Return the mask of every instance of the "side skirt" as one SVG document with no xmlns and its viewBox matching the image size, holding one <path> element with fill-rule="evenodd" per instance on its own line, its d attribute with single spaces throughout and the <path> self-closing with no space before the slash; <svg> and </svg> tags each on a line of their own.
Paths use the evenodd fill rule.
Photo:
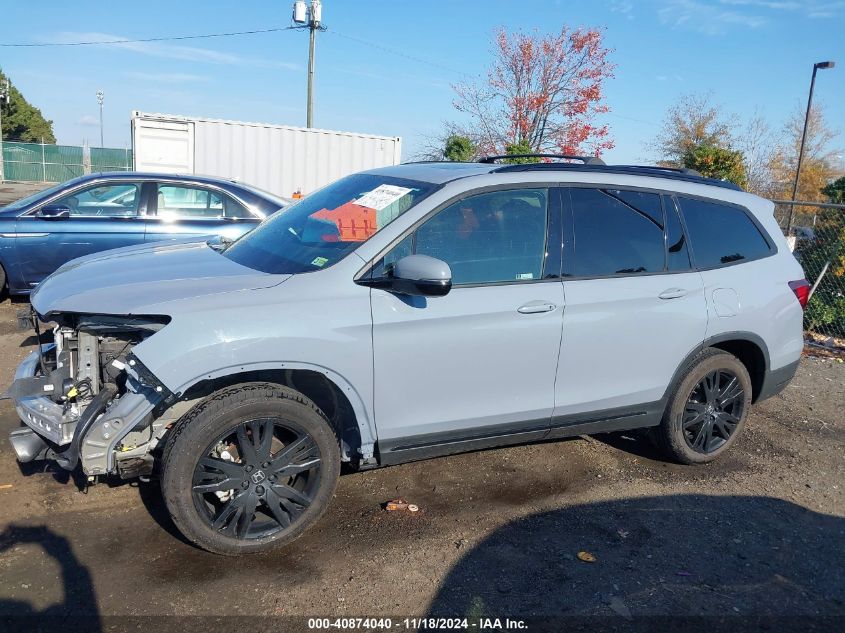
<svg viewBox="0 0 845 633">
<path fill-rule="evenodd" d="M 378 440 L 377 445 L 377 454 L 380 467 L 497 447 L 533 443 L 545 440 L 644 428 L 659 425 L 665 408 L 665 401 L 661 401 L 633 407 L 624 407 L 596 412 L 574 414 L 565 416 L 556 416 L 550 420 L 533 420 L 505 427 L 490 427 L 486 429 L 477 429 L 475 433 L 469 433 L 465 430 L 430 434 L 387 440 Z"/>
</svg>

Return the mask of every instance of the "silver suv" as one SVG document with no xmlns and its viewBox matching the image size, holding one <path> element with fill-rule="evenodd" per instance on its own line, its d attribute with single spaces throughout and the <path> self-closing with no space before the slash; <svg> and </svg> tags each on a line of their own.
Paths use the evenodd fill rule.
<svg viewBox="0 0 845 633">
<path fill-rule="evenodd" d="M 90 480 L 102 475 L 158 478 L 174 523 L 195 544 L 222 555 L 250 552 L 289 542 L 317 520 L 327 507 L 343 464 L 364 469 L 475 449 L 585 434 L 645 428 L 674 460 L 689 464 L 711 461 L 731 447 L 745 423 L 751 404 L 779 392 L 793 376 L 802 350 L 802 310 L 809 288 L 773 217 L 773 203 L 693 172 L 647 167 L 607 166 L 596 160 L 504 165 L 491 158 L 483 163 L 410 163 L 350 175 L 312 194 L 233 243 L 160 243 L 97 254 L 73 261 L 44 281 L 32 295 L 34 325 L 54 322 L 54 340 L 23 361 L 9 390 L 25 426 L 11 433 L 18 460 L 51 459 L 72 470 L 79 462 Z"/>
</svg>

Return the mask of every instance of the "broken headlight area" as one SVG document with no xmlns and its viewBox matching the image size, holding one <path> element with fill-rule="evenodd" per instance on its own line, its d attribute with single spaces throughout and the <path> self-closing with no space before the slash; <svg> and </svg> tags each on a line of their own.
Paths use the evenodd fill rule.
<svg viewBox="0 0 845 633">
<path fill-rule="evenodd" d="M 165 326 L 169 319 L 165 317 L 140 317 L 128 316 L 59 314 L 50 316 L 55 323 L 53 348 L 44 351 L 44 368 L 51 376 L 56 372 L 61 379 L 61 388 L 53 390 L 46 394 L 52 400 L 63 405 L 67 411 L 79 415 L 84 409 L 107 384 L 113 386 L 117 398 L 127 391 L 127 381 L 132 375 L 143 384 L 156 387 L 154 376 L 132 356 L 132 348 Z M 59 380 L 53 379 L 50 383 L 58 386 Z"/>
<path fill-rule="evenodd" d="M 168 324 L 168 317 L 61 314 L 49 314 L 49 319 L 54 323 L 52 344 L 38 346 L 38 350 L 23 362 L 16 373 L 16 380 L 4 395 L 13 399 L 22 420 L 36 436 L 22 429 L 13 434 L 12 443 L 21 461 L 43 458 L 53 459 L 65 468 L 72 469 L 81 460 L 86 474 L 100 474 L 117 471 L 115 456 L 131 451 L 143 438 L 143 429 L 149 426 L 155 409 L 170 402 L 174 397 L 132 353 L 133 348 Z M 37 315 L 33 324 L 39 336 Z M 131 437 L 131 445 L 123 441 Z"/>
</svg>

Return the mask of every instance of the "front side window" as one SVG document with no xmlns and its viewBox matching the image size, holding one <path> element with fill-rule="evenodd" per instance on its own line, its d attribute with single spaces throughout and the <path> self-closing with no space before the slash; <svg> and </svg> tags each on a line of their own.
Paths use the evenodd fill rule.
<svg viewBox="0 0 845 633">
<path fill-rule="evenodd" d="M 543 278 L 546 255 L 546 233 L 548 210 L 548 189 L 518 189 L 492 192 L 470 196 L 444 208 L 396 246 L 373 272 L 374 276 L 389 274 L 389 266 L 402 257 L 413 253 L 432 256 L 446 262 L 451 268 L 453 285 L 530 281 Z"/>
<path fill-rule="evenodd" d="M 714 268 L 740 261 L 762 258 L 770 253 L 769 244 L 747 214 L 741 208 L 695 198 L 677 196 L 689 234 L 695 263 L 700 268 Z"/>
<path fill-rule="evenodd" d="M 665 266 L 664 227 L 663 214 L 660 197 L 657 193 L 608 189 L 572 187 L 570 191 L 573 217 L 574 251 L 569 268 L 572 276 L 605 276 L 657 272 L 663 271 Z"/>
<path fill-rule="evenodd" d="M 222 252 L 227 257 L 240 264 L 263 272 L 291 274 L 319 270 L 334 264 L 430 194 L 436 188 L 433 184 L 373 174 L 355 174 L 341 179 L 306 197 L 277 214 L 272 215 L 255 229 L 237 240 Z"/>
<path fill-rule="evenodd" d="M 99 184 L 75 192 L 52 202 L 50 206 L 64 206 L 68 208 L 72 217 L 131 217 L 137 215 L 140 198 L 140 183 L 121 183 L 119 184 Z"/>
</svg>

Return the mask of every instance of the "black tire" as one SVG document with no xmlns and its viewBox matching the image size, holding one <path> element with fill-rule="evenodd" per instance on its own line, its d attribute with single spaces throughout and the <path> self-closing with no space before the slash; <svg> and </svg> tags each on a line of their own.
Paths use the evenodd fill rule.
<svg viewBox="0 0 845 633">
<path fill-rule="evenodd" d="M 5 297 L 10 296 L 7 286 L 7 278 L 5 270 L 1 264 L 0 267 L 0 299 L 7 298 Z"/>
<path fill-rule="evenodd" d="M 185 537 L 203 549 L 223 555 L 234 555 L 262 551 L 291 542 L 318 520 L 328 506 L 339 476 L 340 458 L 338 438 L 322 411 L 300 392 L 271 383 L 245 383 L 223 389 L 209 396 L 181 418 L 170 432 L 162 456 L 161 488 L 166 505 L 175 524 Z"/>
<path fill-rule="evenodd" d="M 743 429 L 751 403 L 752 387 L 748 371 L 741 361 L 731 354 L 715 348 L 706 348 L 690 362 L 672 391 L 660 426 L 655 429 L 655 435 L 659 446 L 670 459 L 685 464 L 698 464 L 713 461 L 730 448 Z"/>
</svg>

